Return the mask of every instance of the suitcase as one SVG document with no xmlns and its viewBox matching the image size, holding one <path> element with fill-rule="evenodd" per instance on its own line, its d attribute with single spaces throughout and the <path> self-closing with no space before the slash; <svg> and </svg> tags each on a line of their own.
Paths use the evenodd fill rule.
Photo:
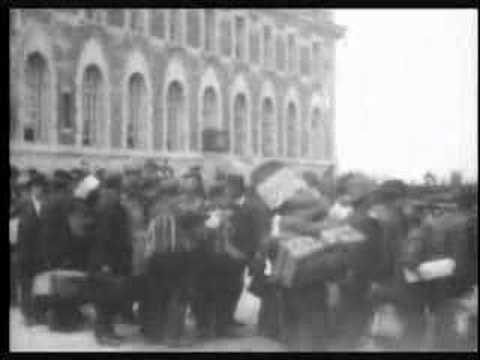
<svg viewBox="0 0 480 360">
<path fill-rule="evenodd" d="M 66 299 L 80 297 L 87 285 L 88 278 L 86 273 L 78 271 L 68 270 L 54 270 L 41 273 L 34 277 L 32 292 L 34 296 L 54 296 Z"/>
<path fill-rule="evenodd" d="M 282 285 L 288 288 L 295 286 L 304 286 L 316 281 L 335 280 L 343 274 L 350 262 L 354 259 L 358 245 L 363 243 L 367 238 L 360 232 L 347 225 L 343 225 L 334 228 L 323 230 L 320 239 L 315 239 L 311 237 L 305 237 L 297 236 L 280 242 L 279 250 L 273 266 L 273 274 L 275 279 Z"/>
</svg>

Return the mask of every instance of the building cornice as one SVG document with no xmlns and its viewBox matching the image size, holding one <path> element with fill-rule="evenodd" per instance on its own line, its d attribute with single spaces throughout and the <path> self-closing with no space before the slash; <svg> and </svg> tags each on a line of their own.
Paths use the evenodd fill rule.
<svg viewBox="0 0 480 360">
<path fill-rule="evenodd" d="M 305 10 L 293 9 L 279 9 L 275 10 L 265 9 L 255 9 L 255 13 L 260 14 L 263 16 L 271 18 L 277 23 L 295 23 L 303 30 L 307 30 L 313 32 L 317 35 L 324 37 L 329 37 L 335 39 L 341 39 L 345 34 L 346 28 L 333 22 L 328 14 L 332 10 L 323 10 L 315 9 L 315 11 L 321 11 L 325 13 L 308 15 Z"/>
</svg>

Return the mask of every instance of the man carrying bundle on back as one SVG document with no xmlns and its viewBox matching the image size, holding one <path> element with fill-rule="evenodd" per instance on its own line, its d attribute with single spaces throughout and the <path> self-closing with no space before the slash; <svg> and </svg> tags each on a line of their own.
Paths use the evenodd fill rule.
<svg viewBox="0 0 480 360">
<path fill-rule="evenodd" d="M 177 189 L 169 189 L 169 195 L 162 198 L 148 231 L 146 277 L 146 289 L 142 313 L 142 323 L 144 335 L 151 341 L 164 342 L 173 347 L 190 344 L 186 337 L 185 326 L 187 310 L 192 300 L 193 281 L 201 261 L 195 256 L 199 241 L 200 231 L 206 218 L 204 210 L 203 190 L 197 176 L 188 172 L 183 176 Z"/>
</svg>

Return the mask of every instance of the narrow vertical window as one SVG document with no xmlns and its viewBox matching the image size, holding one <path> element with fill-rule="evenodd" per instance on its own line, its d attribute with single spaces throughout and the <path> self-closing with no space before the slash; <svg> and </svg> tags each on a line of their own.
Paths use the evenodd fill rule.
<svg viewBox="0 0 480 360">
<path fill-rule="evenodd" d="M 309 155 L 310 142 L 311 132 L 308 125 L 308 117 L 304 117 L 302 122 L 301 125 L 301 137 L 300 146 L 301 156 L 306 157 Z"/>
<path fill-rule="evenodd" d="M 235 57 L 239 60 L 245 60 L 246 46 L 246 23 L 244 17 L 240 16 L 236 16 L 235 19 L 235 32 L 236 36 L 235 53 Z"/>
<path fill-rule="evenodd" d="M 130 78 L 128 86 L 128 120 L 126 130 L 126 144 L 128 148 L 146 148 L 146 139 L 148 135 L 146 129 L 147 112 L 146 93 L 146 86 L 145 81 L 142 75 L 138 73 L 134 73 Z"/>
<path fill-rule="evenodd" d="M 326 160 L 330 159 L 331 155 L 331 146 L 328 128 L 325 121 L 324 114 L 321 109 L 315 108 L 312 113 L 312 154 L 315 159 Z"/>
<path fill-rule="evenodd" d="M 48 109 L 49 88 L 47 64 L 43 56 L 38 53 L 34 53 L 28 57 L 25 71 L 26 73 L 26 87 L 27 91 L 26 98 L 26 117 L 23 126 L 23 140 L 27 142 L 32 142 L 45 141 L 47 133 Z"/>
<path fill-rule="evenodd" d="M 131 10 L 130 29 L 134 32 L 139 33 L 144 33 L 145 29 L 145 24 L 146 20 L 145 18 L 145 14 L 143 10 L 135 9 L 136 10 Z"/>
<path fill-rule="evenodd" d="M 185 120 L 186 116 L 185 101 L 185 96 L 184 89 L 180 82 L 174 81 L 168 86 L 167 93 L 167 151 L 185 151 Z"/>
<path fill-rule="evenodd" d="M 263 53 L 264 65 L 267 69 L 272 67 L 273 54 L 272 37 L 272 30 L 270 26 L 264 26 L 263 31 Z"/>
<path fill-rule="evenodd" d="M 259 33 L 256 26 L 251 26 L 250 31 L 250 61 L 255 64 L 258 65 L 260 62 L 260 38 Z"/>
<path fill-rule="evenodd" d="M 285 43 L 282 35 L 278 33 L 276 40 L 276 64 L 277 70 L 282 72 L 285 71 L 286 58 L 286 54 Z"/>
<path fill-rule="evenodd" d="M 125 11 L 120 9 L 109 9 L 111 10 L 107 10 L 107 22 L 109 25 L 122 28 L 124 26 L 125 20 Z"/>
<path fill-rule="evenodd" d="M 261 113 L 262 129 L 262 155 L 268 157 L 274 156 L 274 144 L 275 135 L 274 128 L 274 107 L 273 102 L 271 98 L 265 98 L 262 103 Z"/>
<path fill-rule="evenodd" d="M 182 34 L 183 36 L 182 29 L 182 14 L 180 10 L 178 9 L 169 10 L 170 17 L 169 20 L 169 39 L 173 44 L 180 45 L 182 44 Z"/>
<path fill-rule="evenodd" d="M 286 134 L 287 138 L 286 148 L 288 157 L 295 157 L 297 154 L 297 110 L 295 105 L 293 102 L 289 102 L 287 109 L 287 115 L 286 120 L 287 130 Z"/>
<path fill-rule="evenodd" d="M 285 145 L 284 147 L 285 139 L 285 114 L 280 114 L 280 116 L 277 116 L 277 155 L 279 156 L 283 156 L 285 152 Z"/>
<path fill-rule="evenodd" d="M 105 109 L 104 105 L 103 82 L 100 70 L 94 65 L 89 65 L 84 74 L 82 85 L 83 97 L 82 107 L 83 121 L 82 144 L 86 146 L 96 146 L 102 144 L 103 122 L 106 121 L 104 109 Z"/>
<path fill-rule="evenodd" d="M 208 52 L 214 53 L 215 51 L 216 27 L 215 14 L 214 10 L 210 9 L 206 9 L 204 15 L 205 13 L 205 50 Z"/>
<path fill-rule="evenodd" d="M 200 48 L 201 34 L 200 18 L 198 10 L 187 10 L 187 24 L 186 22 L 187 30 L 187 44 L 191 47 L 196 49 Z"/>
<path fill-rule="evenodd" d="M 247 149 L 247 105 L 246 96 L 243 94 L 239 94 L 235 96 L 234 103 L 234 117 L 233 121 L 234 141 L 234 153 L 238 155 L 246 155 Z"/>
<path fill-rule="evenodd" d="M 63 93 L 62 92 L 61 98 L 62 108 L 61 123 L 62 129 L 67 130 L 73 130 L 72 111 L 71 113 L 72 107 L 72 100 L 71 93 L 67 92 Z"/>
<path fill-rule="evenodd" d="M 222 55 L 227 57 L 231 56 L 232 48 L 232 31 L 231 22 L 229 18 L 227 17 L 223 17 L 220 23 L 220 41 L 221 53 Z"/>
<path fill-rule="evenodd" d="M 297 62 L 297 53 L 296 55 L 297 50 L 295 36 L 294 34 L 289 34 L 288 37 L 288 72 L 290 73 L 294 73 L 296 72 Z"/>
<path fill-rule="evenodd" d="M 301 67 L 301 75 L 306 76 L 310 75 L 310 47 L 304 46 L 303 45 L 300 49 Z"/>
<path fill-rule="evenodd" d="M 165 14 L 164 10 L 154 9 L 150 11 L 150 15 L 151 19 L 150 24 L 150 31 L 151 35 L 157 38 L 161 39 L 165 39 Z"/>
</svg>

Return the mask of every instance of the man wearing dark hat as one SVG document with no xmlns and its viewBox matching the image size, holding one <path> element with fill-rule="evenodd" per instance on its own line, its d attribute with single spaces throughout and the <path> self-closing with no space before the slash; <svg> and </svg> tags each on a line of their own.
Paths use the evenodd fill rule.
<svg viewBox="0 0 480 360">
<path fill-rule="evenodd" d="M 42 229 L 43 208 L 45 204 L 46 192 L 48 184 L 45 178 L 41 174 L 36 174 L 28 181 L 29 197 L 22 208 L 19 221 L 18 234 L 18 242 L 19 270 L 21 293 L 21 310 L 27 325 L 31 325 L 35 323 L 44 321 L 44 310 L 43 305 L 36 301 L 32 293 L 32 285 L 34 276 L 46 267 L 46 250 L 41 238 L 39 235 Z"/>
<path fill-rule="evenodd" d="M 114 318 L 130 300 L 129 296 L 135 295 L 127 290 L 132 266 L 132 253 L 128 214 L 121 202 L 121 192 L 122 180 L 120 174 L 111 174 L 105 179 L 105 183 L 89 195 L 87 201 L 91 206 L 93 216 L 95 220 L 91 252 L 89 262 L 89 270 L 92 277 L 92 291 L 97 314 L 95 329 L 95 334 L 97 341 L 102 344 L 118 345 L 120 339 L 115 333 L 113 325 Z M 110 287 L 112 291 L 107 291 Z"/>
<path fill-rule="evenodd" d="M 49 269 L 73 269 L 83 271 L 87 271 L 87 254 L 90 247 L 91 231 L 87 231 L 86 227 L 87 213 L 86 208 L 82 201 L 73 199 L 72 194 L 72 178 L 69 172 L 57 168 L 54 172 L 52 184 L 52 192 L 45 205 L 42 231 L 40 236 L 45 246 Z M 50 301 L 49 325 L 52 330 L 69 331 L 77 328 L 82 325 L 84 319 L 74 299 Z M 70 225 L 82 223 L 81 225 Z"/>
<path fill-rule="evenodd" d="M 253 258 L 260 243 L 262 232 L 262 216 L 252 202 L 246 195 L 246 187 L 242 175 L 227 175 L 226 192 L 231 204 L 232 215 L 231 220 L 233 231 L 230 243 L 232 250 L 230 256 L 230 261 L 226 267 L 223 275 L 223 279 L 227 288 L 222 297 L 220 304 L 223 310 L 218 321 L 223 332 L 228 331 L 229 327 L 242 324 L 237 321 L 234 317 L 235 311 L 243 289 L 244 283 L 243 279 L 245 270 L 247 265 Z"/>
<path fill-rule="evenodd" d="M 372 208 L 371 215 L 376 218 L 380 225 L 382 232 L 381 251 L 377 271 L 372 288 L 372 299 L 379 304 L 392 304 L 397 309 L 405 325 L 404 335 L 393 344 L 396 348 L 422 349 L 426 326 L 426 319 L 424 315 L 424 303 L 421 298 L 421 289 L 416 285 L 410 285 L 406 283 L 404 273 L 404 263 L 408 250 L 407 236 L 409 231 L 408 220 L 403 211 L 406 194 L 406 186 L 401 180 L 388 180 L 381 185 L 374 195 L 374 201 L 376 205 Z"/>
<path fill-rule="evenodd" d="M 377 261 L 380 257 L 381 230 L 377 220 L 370 216 L 371 197 L 376 185 L 368 178 L 361 176 L 354 176 L 346 183 L 346 190 L 350 197 L 353 208 L 353 212 L 347 217 L 346 221 L 350 226 L 364 234 L 366 239 L 349 257 L 345 276 L 338 282 L 340 293 L 340 312 L 341 316 L 338 320 L 338 327 L 341 343 L 347 349 L 355 349 L 360 343 L 367 330 L 367 326 L 372 314 L 372 310 L 369 302 L 368 295 L 371 280 L 375 273 Z"/>
</svg>

